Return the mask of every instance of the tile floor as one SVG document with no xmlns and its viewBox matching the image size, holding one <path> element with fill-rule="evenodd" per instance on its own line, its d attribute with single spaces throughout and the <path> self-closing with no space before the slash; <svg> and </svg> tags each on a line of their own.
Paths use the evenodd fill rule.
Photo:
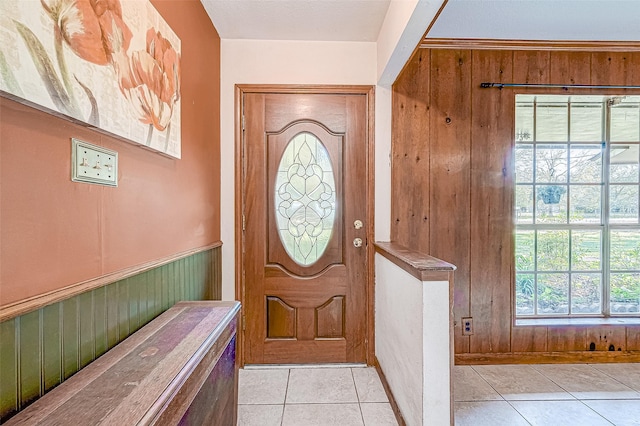
<svg viewBox="0 0 640 426">
<path fill-rule="evenodd" d="M 640 425 L 640 364 L 562 364 L 546 365 L 454 366 L 454 397 L 456 426 L 513 426 L 524 425 L 547 426 L 589 426 L 610 425 L 623 426 Z M 396 421 L 375 369 L 362 367 L 344 368 L 265 368 L 240 370 L 238 425 L 293 425 L 297 426 L 326 425 L 397 425 Z"/>
<path fill-rule="evenodd" d="M 454 370 L 454 399 L 456 426 L 501 426 L 537 425 L 542 426 L 589 426 L 610 425 L 623 426 L 640 425 L 640 364 L 555 364 L 544 365 L 456 366 Z"/>
<path fill-rule="evenodd" d="M 394 415 L 375 368 L 365 367 L 264 368 L 240 369 L 239 388 L 238 426 L 269 426 L 273 425 L 292 426 L 332 425 L 349 426 L 374 426 L 397 425 Z"/>
</svg>

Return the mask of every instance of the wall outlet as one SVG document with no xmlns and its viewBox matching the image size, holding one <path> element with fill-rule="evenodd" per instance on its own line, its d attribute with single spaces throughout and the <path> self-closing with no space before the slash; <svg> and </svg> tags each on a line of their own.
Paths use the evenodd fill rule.
<svg viewBox="0 0 640 426">
<path fill-rule="evenodd" d="M 461 318 L 462 326 L 462 335 L 465 336 L 473 335 L 474 334 L 473 329 L 473 318 L 471 317 L 463 317 L 465 318 Z"/>
<path fill-rule="evenodd" d="M 113 151 L 72 138 L 72 181 L 106 185 L 111 186 L 117 186 L 118 166 L 118 156 L 117 152 Z"/>
</svg>

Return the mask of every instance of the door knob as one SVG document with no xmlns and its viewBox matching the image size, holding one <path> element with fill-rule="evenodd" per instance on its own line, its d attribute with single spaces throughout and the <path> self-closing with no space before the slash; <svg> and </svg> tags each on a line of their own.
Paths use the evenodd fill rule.
<svg viewBox="0 0 640 426">
<path fill-rule="evenodd" d="M 355 238 L 353 241 L 353 243 L 354 247 L 359 248 L 362 246 L 362 242 L 363 243 L 361 238 Z"/>
</svg>

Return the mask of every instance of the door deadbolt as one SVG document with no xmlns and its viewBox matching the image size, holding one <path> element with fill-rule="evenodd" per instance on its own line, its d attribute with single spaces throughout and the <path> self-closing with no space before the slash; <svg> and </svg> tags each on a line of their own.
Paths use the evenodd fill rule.
<svg viewBox="0 0 640 426">
<path fill-rule="evenodd" d="M 353 243 L 354 247 L 359 248 L 362 246 L 362 242 L 363 243 L 361 238 L 355 238 L 353 241 Z"/>
<path fill-rule="evenodd" d="M 363 226 L 363 222 L 360 220 L 355 220 L 354 223 L 354 228 L 357 230 L 361 229 Z"/>
</svg>

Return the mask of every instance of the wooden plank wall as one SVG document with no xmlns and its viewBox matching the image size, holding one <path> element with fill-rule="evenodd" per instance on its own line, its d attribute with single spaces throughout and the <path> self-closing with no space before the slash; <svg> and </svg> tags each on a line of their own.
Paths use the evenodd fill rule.
<svg viewBox="0 0 640 426">
<path fill-rule="evenodd" d="M 598 350 L 607 350 L 611 343 L 622 351 L 640 351 L 640 326 L 513 326 L 513 221 L 512 217 L 513 179 L 513 125 L 515 93 L 523 93 L 523 89 L 481 89 L 480 82 L 618 85 L 640 85 L 640 53 L 537 50 L 423 49 L 417 51 L 393 87 L 392 194 L 391 239 L 412 249 L 424 252 L 456 265 L 454 292 L 455 338 L 455 354 L 480 354 L 549 353 L 561 351 L 586 351 L 592 341 Z M 474 332 L 473 336 L 461 336 L 460 318 L 473 316 Z M 548 89 L 546 93 L 573 93 Z"/>
<path fill-rule="evenodd" d="M 175 261 L 139 274 L 81 294 L 0 323 L 0 423 L 68 378 L 133 333 L 177 302 L 183 300 L 221 300 L 221 247 L 216 247 Z"/>
</svg>

